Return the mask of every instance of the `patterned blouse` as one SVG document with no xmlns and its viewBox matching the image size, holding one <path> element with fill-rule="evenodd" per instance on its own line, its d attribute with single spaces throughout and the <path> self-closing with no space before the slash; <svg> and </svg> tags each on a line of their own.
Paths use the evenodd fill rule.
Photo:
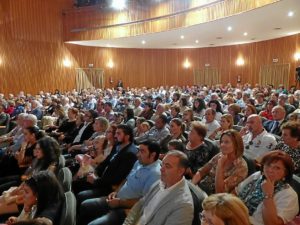
<svg viewBox="0 0 300 225">
<path fill-rule="evenodd" d="M 295 169 L 294 174 L 298 175 L 299 177 L 300 173 L 300 148 L 299 146 L 295 149 L 292 148 L 287 145 L 282 141 L 280 141 L 276 146 L 274 149 L 277 150 L 281 150 L 288 154 L 293 159 L 294 163 L 294 167 Z"/>
<path fill-rule="evenodd" d="M 224 170 L 224 174 L 225 192 L 229 193 L 230 192 L 242 181 L 247 177 L 248 173 L 248 169 L 246 161 L 241 157 L 233 161 L 233 163 L 225 168 Z M 216 193 L 215 192 L 215 183 L 216 171 L 218 163 L 219 158 L 221 157 L 222 153 L 219 153 L 210 160 L 204 167 L 208 167 L 211 171 L 200 181 L 199 185 L 208 195 Z"/>
</svg>

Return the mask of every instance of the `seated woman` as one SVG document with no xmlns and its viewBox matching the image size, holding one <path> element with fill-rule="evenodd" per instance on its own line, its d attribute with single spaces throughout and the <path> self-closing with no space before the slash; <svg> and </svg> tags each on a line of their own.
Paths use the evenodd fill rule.
<svg viewBox="0 0 300 225">
<path fill-rule="evenodd" d="M 24 140 L 19 151 L 15 152 L 7 152 L 7 153 L 3 158 L 0 164 L 0 176 L 2 180 L 4 178 L 3 177 L 22 174 L 31 164 L 33 157 L 33 151 L 35 147 L 38 140 L 44 136 L 43 132 L 38 129 L 40 128 L 33 126 L 35 127 L 31 127 L 25 128 L 23 130 Z M 0 180 L 0 184 L 1 184 L 5 181 L 1 180 Z"/>
<path fill-rule="evenodd" d="M 167 114 L 165 112 L 165 105 L 161 103 L 160 103 L 156 106 L 156 110 L 155 112 L 152 116 L 150 120 L 154 121 L 162 115 L 166 115 L 167 117 Z"/>
<path fill-rule="evenodd" d="M 249 211 L 251 224 L 256 225 L 266 224 L 267 225 L 284 224 L 292 220 L 297 214 L 299 210 L 297 193 L 293 189 L 288 183 L 292 179 L 294 167 L 293 162 L 290 156 L 284 152 L 280 151 L 271 151 L 262 158 L 261 165 L 261 171 L 254 173 L 240 184 L 236 189 L 237 194 L 242 200 L 248 208 Z"/>
<path fill-rule="evenodd" d="M 123 123 L 128 125 L 129 126 L 133 129 L 135 128 L 135 124 L 134 111 L 132 108 L 126 108 L 124 111 L 124 118 Z"/>
<path fill-rule="evenodd" d="M 219 149 L 218 148 L 214 143 L 210 141 L 205 139 L 206 133 L 206 127 L 202 123 L 198 121 L 194 121 L 191 125 L 191 130 L 189 133 L 188 138 L 188 142 L 184 151 L 188 158 L 190 163 L 190 167 L 189 176 L 192 177 L 196 173 L 198 169 L 202 167 L 212 159 L 215 155 L 219 153 Z"/>
<path fill-rule="evenodd" d="M 183 113 L 182 119 L 186 126 L 186 131 L 190 131 L 191 127 L 191 124 L 194 120 L 193 110 L 191 109 L 186 109 Z"/>
<path fill-rule="evenodd" d="M 201 214 L 201 225 L 209 225 L 213 224 L 218 225 L 250 225 L 248 210 L 244 203 L 237 197 L 231 194 L 224 193 L 215 194 L 211 195 L 204 199 L 202 206 L 203 210 Z"/>
<path fill-rule="evenodd" d="M 287 122 L 281 127 L 282 131 L 282 140 L 278 142 L 278 143 L 274 149 L 278 149 L 285 152 L 290 155 L 294 163 L 294 173 L 298 176 L 300 176 L 300 123 L 298 122 Z"/>
<path fill-rule="evenodd" d="M 215 110 L 216 112 L 215 120 L 216 119 L 218 121 L 220 121 L 222 114 L 223 114 L 222 107 L 219 101 L 217 100 L 210 100 L 208 103 L 208 108 L 211 108 Z"/>
<path fill-rule="evenodd" d="M 233 130 L 229 130 L 224 132 L 221 136 L 220 141 L 220 148 L 221 152 L 215 156 L 206 164 L 201 168 L 198 171 L 194 176 L 192 180 L 193 184 L 198 184 L 208 195 L 215 193 L 230 192 L 243 180 L 247 177 L 248 171 L 247 164 L 242 157 L 244 149 L 243 141 L 240 135 L 237 131 Z"/>
<path fill-rule="evenodd" d="M 45 128 L 47 128 L 46 131 L 48 133 L 52 132 L 54 130 L 58 129 L 64 122 L 65 121 L 67 120 L 67 116 L 64 108 L 62 105 L 57 105 L 55 108 L 54 112 L 56 117 L 57 117 L 57 119 L 54 125 L 50 125 Z"/>
<path fill-rule="evenodd" d="M 70 132 L 76 128 L 76 119 L 78 115 L 79 112 L 78 109 L 74 108 L 69 108 L 68 111 L 68 119 L 63 121 L 62 123 L 56 130 L 52 131 L 49 135 L 54 137 L 57 138 L 62 135 Z"/>
<path fill-rule="evenodd" d="M 196 116 L 200 118 L 202 118 L 203 117 L 205 113 L 206 105 L 204 100 L 200 98 L 196 98 L 193 103 L 193 108 L 192 106 L 194 116 Z"/>
<path fill-rule="evenodd" d="M 25 181 L 23 188 L 24 205 L 23 209 L 21 213 L 18 217 L 10 217 L 6 223 L 10 225 L 20 221 L 24 221 L 36 218 L 39 218 L 44 221 L 49 225 L 55 224 L 59 224 L 61 207 L 64 199 L 64 196 L 62 188 L 57 179 L 53 173 L 49 171 L 43 171 L 36 174 L 29 179 Z"/>
<path fill-rule="evenodd" d="M 228 107 L 228 113 L 232 115 L 233 119 L 234 125 L 238 125 L 237 124 L 241 118 L 241 116 L 239 114 L 241 110 L 240 106 L 238 104 L 234 103 L 235 104 L 230 104 Z"/>
<path fill-rule="evenodd" d="M 269 100 L 266 105 L 265 109 L 259 113 L 260 116 L 266 118 L 268 120 L 273 120 L 272 110 L 274 106 L 275 107 L 277 104 L 278 103 L 274 100 Z"/>
<path fill-rule="evenodd" d="M 215 130 L 209 137 L 209 139 L 214 140 L 219 140 L 223 132 L 227 130 L 232 129 L 233 125 L 233 119 L 232 115 L 228 114 L 225 114 L 221 116 L 220 127 Z"/>
<path fill-rule="evenodd" d="M 177 140 L 181 140 L 184 144 L 186 143 L 186 139 L 183 135 L 183 134 L 185 130 L 185 125 L 182 121 L 181 119 L 175 118 L 171 120 L 170 125 L 170 131 L 171 135 L 168 136 L 162 140 L 160 146 L 161 144 L 161 153 L 163 154 L 167 152 L 168 150 L 168 145 L 169 141 L 177 139 Z"/>
<path fill-rule="evenodd" d="M 76 155 L 75 159 L 77 160 L 80 165 L 80 167 L 77 173 L 74 178 L 75 179 L 84 177 L 88 175 L 88 173 L 94 172 L 95 167 L 102 162 L 103 162 L 107 155 L 105 157 L 104 152 L 107 146 L 108 142 L 108 141 L 104 135 L 101 135 L 96 137 L 93 141 L 93 149 L 91 150 L 86 154 L 80 154 Z"/>
<path fill-rule="evenodd" d="M 258 114 L 257 113 L 255 106 L 251 105 L 252 104 L 247 104 L 245 107 L 244 111 L 244 115 L 240 120 L 237 125 L 240 126 L 244 127 L 246 125 L 247 119 L 250 115 L 254 114 Z"/>
<path fill-rule="evenodd" d="M 34 155 L 35 157 L 32 164 L 21 178 L 22 181 L 27 179 L 43 170 L 47 170 L 51 171 L 55 173 L 57 172 L 57 168 L 60 155 L 60 151 L 59 146 L 56 140 L 50 137 L 44 137 L 38 141 L 34 150 Z M 0 196 L 0 215 L 8 213 L 13 213 L 18 212 L 18 204 L 23 204 L 22 197 L 22 183 L 19 187 L 15 186 L 20 183 L 20 178 L 8 181 L 5 183 L 1 183 L 1 193 L 5 189 L 2 196 Z"/>
<path fill-rule="evenodd" d="M 140 137 L 144 135 L 144 132 L 143 132 L 141 124 L 146 121 L 146 119 L 142 117 L 137 117 L 136 122 L 136 127 L 133 129 L 134 137 Z"/>
</svg>

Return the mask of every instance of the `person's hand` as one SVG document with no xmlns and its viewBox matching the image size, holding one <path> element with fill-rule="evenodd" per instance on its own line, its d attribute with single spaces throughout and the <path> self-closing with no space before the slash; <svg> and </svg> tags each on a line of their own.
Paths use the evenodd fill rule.
<svg viewBox="0 0 300 225">
<path fill-rule="evenodd" d="M 95 181 L 97 177 L 96 176 L 94 173 L 89 173 L 91 174 L 88 174 L 87 178 L 87 182 L 93 184 Z"/>
<path fill-rule="evenodd" d="M 242 136 L 246 135 L 249 131 L 247 126 L 246 126 L 242 128 L 239 133 L 240 133 L 241 137 Z"/>
<path fill-rule="evenodd" d="M 7 225 L 10 225 L 16 222 L 17 222 L 17 217 L 12 217 L 14 216 L 10 217 L 9 217 L 7 221 L 6 220 Z"/>
<path fill-rule="evenodd" d="M 112 199 L 106 199 L 107 203 L 110 207 L 111 208 L 115 208 L 120 207 L 120 199 L 118 198 L 114 198 Z"/>
<path fill-rule="evenodd" d="M 194 184 L 198 184 L 199 183 L 201 179 L 201 175 L 199 171 L 198 170 L 194 176 L 193 175 L 192 182 Z"/>
<path fill-rule="evenodd" d="M 266 195 L 272 197 L 274 192 L 274 181 L 273 181 L 269 178 L 266 175 L 266 179 L 262 182 L 261 186 L 262 188 L 262 190 L 265 196 Z"/>
<path fill-rule="evenodd" d="M 115 198 L 117 193 L 118 192 L 113 192 L 109 194 L 107 198 L 109 200 L 111 200 Z"/>
<path fill-rule="evenodd" d="M 217 166 L 223 168 L 224 168 L 226 162 L 228 157 L 229 156 L 225 155 L 222 154 L 218 160 Z"/>
</svg>

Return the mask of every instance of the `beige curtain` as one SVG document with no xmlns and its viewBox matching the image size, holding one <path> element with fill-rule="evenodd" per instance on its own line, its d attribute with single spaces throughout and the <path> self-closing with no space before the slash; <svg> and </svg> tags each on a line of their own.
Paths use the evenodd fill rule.
<svg viewBox="0 0 300 225">
<path fill-rule="evenodd" d="M 289 87 L 289 78 L 290 68 L 290 64 L 276 64 L 272 65 L 264 65 L 260 67 L 259 81 L 261 85 L 265 85 L 270 84 L 274 85 L 276 88 L 279 84 L 283 84 L 285 87 Z"/>
<path fill-rule="evenodd" d="M 220 74 L 218 69 L 216 68 L 206 68 L 202 69 L 195 69 L 194 72 L 194 84 L 197 85 L 209 85 L 209 86 L 213 85 L 220 84 Z"/>
<path fill-rule="evenodd" d="M 76 81 L 76 87 L 78 91 L 82 90 L 83 89 L 95 87 L 96 88 L 104 88 L 104 83 L 105 85 L 104 78 L 104 70 L 100 68 L 77 68 Z"/>
</svg>

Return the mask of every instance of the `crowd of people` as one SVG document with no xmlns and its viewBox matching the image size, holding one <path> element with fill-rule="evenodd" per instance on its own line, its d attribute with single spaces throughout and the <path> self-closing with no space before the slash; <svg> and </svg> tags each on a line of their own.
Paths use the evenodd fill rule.
<svg viewBox="0 0 300 225">
<path fill-rule="evenodd" d="M 61 92 L 57 90 L 53 93 L 42 92 L 35 96 L 21 92 L 17 95 L 0 95 L 0 174 L 0 215 L 6 224 L 26 224 L 29 220 L 33 224 L 58 224 L 61 210 L 64 200 L 62 187 L 56 177 L 61 168 L 66 165 L 73 174 L 72 189 L 77 201 L 77 223 L 82 225 L 127 224 L 179 225 L 200 224 L 228 225 L 249 224 L 257 225 L 296 224 L 299 219 L 299 190 L 292 184 L 300 180 L 300 91 L 293 87 L 288 90 L 281 85 L 277 88 L 270 85 L 264 87 L 257 84 L 253 87 L 249 84 L 228 85 L 143 88 L 89 89 Z M 17 215 L 8 218 L 8 213 Z"/>
</svg>

